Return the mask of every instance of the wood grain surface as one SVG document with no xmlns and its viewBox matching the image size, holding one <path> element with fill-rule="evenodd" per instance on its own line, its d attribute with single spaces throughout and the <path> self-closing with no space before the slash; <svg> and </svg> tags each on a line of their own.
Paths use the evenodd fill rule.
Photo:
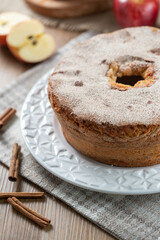
<svg viewBox="0 0 160 240">
<path fill-rule="evenodd" d="M 50 194 L 45 194 L 45 197 L 42 199 L 35 199 L 28 200 L 24 199 L 21 201 L 28 206 L 34 209 L 52 221 L 52 227 L 46 230 L 43 230 L 25 217 L 18 213 L 4 200 L 0 199 L 0 240 L 51 240 L 49 239 L 56 240 L 113 240 L 115 239 L 93 224 L 78 214 L 69 207 L 60 201 L 54 198 Z M 22 63 L 15 59 L 10 53 L 7 48 L 0 48 L 0 88 L 4 87 L 8 83 L 12 82 L 15 78 L 28 69 L 34 66 L 34 65 Z M 17 182 L 15 183 L 8 181 L 8 169 L 4 165 L 0 164 L 0 192 L 21 191 L 29 192 L 36 191 L 41 191 L 43 190 L 22 178 L 19 178 Z M 55 37 L 58 49 L 67 42 L 74 37 L 78 35 L 77 33 L 72 33 L 59 30 L 55 29 L 47 29 L 47 32 L 49 32 Z"/>
</svg>

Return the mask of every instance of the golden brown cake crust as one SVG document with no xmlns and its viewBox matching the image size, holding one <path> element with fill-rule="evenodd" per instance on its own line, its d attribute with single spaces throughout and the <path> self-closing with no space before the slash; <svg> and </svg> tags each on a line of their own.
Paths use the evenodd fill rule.
<svg viewBox="0 0 160 240">
<path fill-rule="evenodd" d="M 54 91 L 50 89 L 51 87 L 49 82 L 48 87 L 48 96 L 53 109 L 56 113 L 60 114 L 62 118 L 66 121 L 70 122 L 70 124 L 74 124 L 76 126 L 80 129 L 87 131 L 89 130 L 99 134 L 105 134 L 112 138 L 116 138 L 117 137 L 120 139 L 124 139 L 138 137 L 145 135 L 149 135 L 154 132 L 158 130 L 160 131 L 160 126 L 158 125 L 145 125 L 141 124 L 135 125 L 127 125 L 120 126 L 112 125 L 108 123 L 104 124 L 99 124 L 93 121 L 86 119 L 81 118 L 75 115 L 69 107 L 68 108 L 62 105 L 61 104 L 58 98 L 54 95 Z"/>
<path fill-rule="evenodd" d="M 157 74 L 158 70 L 155 66 L 154 59 L 157 61 L 155 54 L 156 51 L 154 49 L 154 55 L 151 60 L 147 59 L 141 66 L 145 81 L 136 86 L 133 90 L 137 96 L 141 93 L 145 100 L 141 98 L 145 105 L 144 108 L 149 111 L 144 113 L 144 109 L 134 109 L 135 105 L 137 107 L 139 103 L 133 104 L 130 100 L 126 106 L 124 102 L 124 108 L 128 108 L 126 116 L 124 111 L 124 117 L 117 107 L 116 114 L 116 121 L 103 121 L 106 119 L 112 119 L 112 116 L 102 116 L 95 99 L 96 111 L 89 111 L 89 107 L 86 105 L 88 112 L 82 111 L 78 114 L 77 106 L 82 104 L 77 100 L 76 102 L 75 94 L 71 91 L 70 99 L 66 89 L 66 97 L 62 88 L 65 88 L 65 83 L 70 89 L 70 84 L 74 83 L 74 86 L 82 89 L 87 82 L 83 81 L 79 76 L 79 70 L 69 72 L 70 66 L 66 64 L 66 58 L 61 61 L 50 78 L 48 85 L 48 97 L 61 125 L 64 135 L 68 142 L 79 151 L 86 155 L 104 163 L 119 166 L 135 167 L 144 166 L 148 166 L 160 163 L 160 123 L 159 125 L 160 110 L 158 111 L 158 106 L 153 105 L 155 100 L 151 96 L 150 92 L 155 92 L 157 91 L 152 89 L 156 88 Z M 108 68 L 105 75 L 108 77 L 108 81 L 110 88 L 109 92 L 114 90 L 114 96 L 116 97 L 119 91 L 127 92 L 127 96 L 131 96 L 129 91 L 130 87 L 125 88 L 116 84 L 112 75 L 115 74 L 114 70 L 116 69 L 116 74 L 122 74 L 123 69 L 119 63 L 116 66 L 112 64 L 112 68 Z M 160 31 L 153 28 L 142 28 L 142 30 L 149 31 L 158 32 L 160 38 Z M 105 35 L 100 35 L 97 45 L 103 38 L 111 38 L 112 34 Z M 136 64 L 139 64 L 139 58 L 137 61 L 135 57 L 130 59 L 129 62 L 133 60 Z M 126 36 L 126 30 L 121 30 L 119 35 Z M 130 33 L 129 38 L 131 37 L 134 30 L 126 29 Z M 137 111 L 141 113 L 142 117 L 136 116 L 133 114 L 138 115 Z M 75 59 L 79 59 L 74 49 Z M 128 65 L 125 65 L 125 70 L 129 71 Z M 138 108 L 142 108 L 143 105 L 140 103 Z M 78 90 L 77 94 L 81 94 L 81 90 Z M 118 117 L 120 117 L 122 121 L 118 122 Z M 64 75 L 64 80 L 61 79 L 61 75 Z M 123 105 L 124 97 L 122 96 L 122 103 Z M 156 100 L 160 103 L 160 97 Z M 130 118 L 129 112 L 134 118 Z M 143 113 L 147 116 L 145 120 Z M 147 91 L 141 90 L 147 88 Z M 106 114 L 111 112 L 107 110 Z M 107 62 L 106 58 L 103 62 Z M 115 108 L 114 103 L 112 108 Z M 77 47 L 80 48 L 81 44 Z M 64 69 L 61 69 L 63 65 Z M 102 112 L 104 109 L 103 105 Z"/>
</svg>

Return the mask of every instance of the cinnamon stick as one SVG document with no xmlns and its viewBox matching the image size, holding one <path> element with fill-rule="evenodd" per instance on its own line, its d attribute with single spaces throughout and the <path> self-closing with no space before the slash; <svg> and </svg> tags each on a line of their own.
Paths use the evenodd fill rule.
<svg viewBox="0 0 160 240">
<path fill-rule="evenodd" d="M 0 193 L 0 199 L 10 198 L 10 197 L 25 198 L 39 198 L 43 196 L 44 196 L 44 192 L 8 192 L 4 193 Z"/>
<path fill-rule="evenodd" d="M 14 108 L 8 108 L 0 117 L 0 128 L 1 128 L 15 115 L 16 111 Z"/>
<path fill-rule="evenodd" d="M 16 181 L 18 177 L 19 164 L 20 158 L 20 154 L 21 146 L 20 146 L 16 143 L 14 143 L 13 146 L 12 154 L 10 162 L 9 175 L 8 179 L 11 181 Z"/>
<path fill-rule="evenodd" d="M 12 206 L 14 208 L 21 213 L 36 223 L 43 228 L 44 228 L 50 224 L 51 220 L 48 219 L 44 217 L 35 211 L 33 209 L 29 208 L 20 202 L 17 198 L 13 197 L 7 199 L 8 203 L 10 203 Z"/>
</svg>

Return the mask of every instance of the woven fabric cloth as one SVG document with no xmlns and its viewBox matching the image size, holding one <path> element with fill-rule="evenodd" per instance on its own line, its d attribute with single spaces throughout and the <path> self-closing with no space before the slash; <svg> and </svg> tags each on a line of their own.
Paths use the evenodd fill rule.
<svg viewBox="0 0 160 240">
<path fill-rule="evenodd" d="M 18 142 L 22 147 L 22 153 L 23 153 L 20 170 L 20 174 L 27 179 L 36 184 L 55 197 L 63 201 L 85 217 L 100 227 L 114 236 L 118 239 L 129 240 L 156 240 L 160 239 L 160 195 L 158 194 L 142 196 L 135 196 L 113 195 L 98 193 L 85 190 L 67 183 L 52 175 L 37 163 L 28 150 L 21 135 L 20 124 L 20 114 L 23 102 L 32 86 L 49 70 L 53 67 L 66 51 L 70 49 L 72 45 L 79 41 L 89 38 L 94 34 L 90 32 L 81 35 L 67 44 L 57 52 L 54 56 L 44 63 L 40 64 L 23 74 L 14 82 L 3 90 L 0 91 L 0 104 L 2 113 L 9 105 L 17 109 L 17 114 L 13 121 L 5 127 L 1 129 L 0 140 L 0 161 L 7 166 L 9 166 L 9 161 L 11 154 L 13 142 Z"/>
</svg>

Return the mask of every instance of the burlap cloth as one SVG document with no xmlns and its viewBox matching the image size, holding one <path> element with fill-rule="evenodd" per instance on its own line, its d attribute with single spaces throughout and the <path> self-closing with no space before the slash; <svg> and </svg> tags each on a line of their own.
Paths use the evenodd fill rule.
<svg viewBox="0 0 160 240">
<path fill-rule="evenodd" d="M 5 89 L 0 91 L 0 106 L 1 112 L 9 106 L 15 107 L 17 110 L 17 117 L 9 124 L 5 128 L 1 129 L 0 140 L 0 161 L 8 167 L 12 148 L 12 144 L 16 141 L 22 146 L 23 157 L 21 163 L 20 174 L 27 179 L 36 184 L 55 197 L 59 198 L 79 213 L 93 222 L 101 228 L 115 236 L 117 239 L 130 240 L 157 240 L 160 235 L 160 194 L 141 196 L 126 196 L 110 195 L 88 191 L 67 183 L 57 178 L 48 172 L 36 162 L 36 161 L 29 152 L 22 137 L 20 127 L 20 112 L 25 98 L 32 86 L 49 70 L 54 67 L 54 66 L 64 53 L 76 42 L 90 37 L 93 33 L 90 32 L 83 34 L 60 49 L 51 59 L 35 67 L 21 75 L 18 79 Z"/>
</svg>

